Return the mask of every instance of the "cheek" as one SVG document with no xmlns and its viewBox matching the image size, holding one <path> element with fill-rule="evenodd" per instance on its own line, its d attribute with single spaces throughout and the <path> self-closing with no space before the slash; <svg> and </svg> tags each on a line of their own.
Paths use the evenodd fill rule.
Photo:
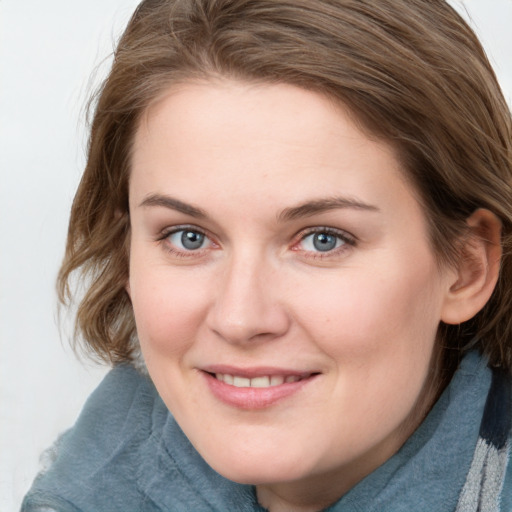
<svg viewBox="0 0 512 512">
<path fill-rule="evenodd" d="M 354 273 L 337 283 L 331 278 L 331 285 L 326 285 L 321 293 L 317 291 L 309 294 L 309 300 L 303 302 L 304 320 L 303 327 L 316 342 L 321 350 L 331 358 L 337 378 L 332 381 L 332 395 L 337 397 L 338 408 L 332 408 L 333 425 L 342 426 L 347 436 L 354 435 L 351 441 L 355 447 L 360 447 L 358 436 L 364 429 L 353 430 L 351 424 L 360 422 L 362 417 L 367 419 L 368 438 L 378 437 L 382 431 L 392 431 L 409 415 L 427 379 L 439 318 L 439 302 L 441 297 L 435 276 L 435 270 L 418 272 L 416 265 L 408 270 L 406 265 L 399 265 L 396 272 L 389 271 L 386 275 L 368 272 Z"/>
<path fill-rule="evenodd" d="M 393 353 L 397 356 L 418 350 L 422 345 L 427 351 L 431 350 L 440 317 L 440 294 L 436 284 L 435 269 L 425 262 L 424 270 L 418 273 L 418 265 L 408 269 L 407 265 L 383 266 L 388 270 L 384 276 L 381 272 L 372 272 L 366 268 L 360 272 L 354 269 L 343 275 L 325 281 L 324 286 L 311 286 L 296 295 L 301 301 L 297 308 L 305 312 L 300 315 L 304 328 L 308 330 L 322 346 L 324 350 L 334 356 L 347 356 L 367 358 L 372 356 L 381 357 L 386 352 Z"/>
<path fill-rule="evenodd" d="M 169 268 L 163 265 L 147 266 L 138 265 L 135 257 L 131 266 L 130 283 L 131 295 L 138 335 L 143 352 L 152 352 L 171 357 L 184 352 L 194 341 L 197 328 L 201 323 L 205 309 L 205 288 L 201 280 L 181 273 L 172 272 Z"/>
</svg>

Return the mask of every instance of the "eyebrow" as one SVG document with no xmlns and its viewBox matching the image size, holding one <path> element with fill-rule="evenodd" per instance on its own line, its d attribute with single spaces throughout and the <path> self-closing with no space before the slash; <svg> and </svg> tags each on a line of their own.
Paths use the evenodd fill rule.
<svg viewBox="0 0 512 512">
<path fill-rule="evenodd" d="M 284 209 L 278 216 L 278 221 L 288 221 L 310 216 L 330 210 L 348 208 L 373 212 L 377 212 L 380 211 L 378 207 L 363 202 L 353 198 L 341 197 L 330 197 L 306 202 L 297 206 Z"/>
<path fill-rule="evenodd" d="M 330 197 L 309 201 L 298 205 L 298 206 L 286 208 L 278 214 L 277 219 L 280 222 L 284 222 L 310 216 L 330 210 L 348 208 L 376 212 L 381 211 L 376 206 L 370 205 L 356 199 L 343 197 Z M 208 216 L 205 211 L 198 207 L 188 204 L 170 196 L 158 194 L 151 194 L 142 201 L 139 206 L 144 207 L 162 207 L 178 211 L 184 214 L 201 219 L 206 219 Z"/>
<path fill-rule="evenodd" d="M 193 217 L 201 219 L 204 219 L 208 217 L 205 211 L 200 208 L 194 206 L 183 202 L 179 200 L 166 195 L 156 194 L 151 194 L 142 201 L 139 206 L 144 207 L 152 206 L 163 207 L 174 210 Z"/>
</svg>

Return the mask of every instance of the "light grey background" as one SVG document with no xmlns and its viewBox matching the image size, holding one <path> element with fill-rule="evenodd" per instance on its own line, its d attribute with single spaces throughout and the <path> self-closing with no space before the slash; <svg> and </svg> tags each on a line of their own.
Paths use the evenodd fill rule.
<svg viewBox="0 0 512 512">
<path fill-rule="evenodd" d="M 137 0 L 45 0 L 1 0 L 0 5 L 0 511 L 18 510 L 21 500 L 37 471 L 39 454 L 63 430 L 72 425 L 86 397 L 96 385 L 106 370 L 77 360 L 68 346 L 66 328 L 62 329 L 62 342 L 57 324 L 54 280 L 63 251 L 69 208 L 83 166 L 86 135 L 83 110 L 88 94 L 99 82 L 108 66 L 110 52 L 135 6 Z M 509 103 L 512 99 L 512 0 L 454 0 L 478 32 L 493 62 Z"/>
</svg>

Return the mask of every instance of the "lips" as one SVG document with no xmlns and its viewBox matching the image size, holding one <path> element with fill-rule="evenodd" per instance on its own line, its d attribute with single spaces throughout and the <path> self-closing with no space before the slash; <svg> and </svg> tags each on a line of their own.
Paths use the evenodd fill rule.
<svg viewBox="0 0 512 512">
<path fill-rule="evenodd" d="M 261 409 L 269 407 L 274 404 L 301 391 L 306 385 L 313 382 L 319 374 L 315 372 L 299 372 L 290 370 L 257 368 L 253 369 L 236 369 L 228 367 L 211 367 L 201 371 L 211 392 L 215 398 L 232 407 L 243 409 Z"/>
</svg>

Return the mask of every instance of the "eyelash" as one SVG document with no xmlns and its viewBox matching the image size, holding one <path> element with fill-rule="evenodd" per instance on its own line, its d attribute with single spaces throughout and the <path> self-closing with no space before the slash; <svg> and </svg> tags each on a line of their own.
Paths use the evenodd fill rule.
<svg viewBox="0 0 512 512">
<path fill-rule="evenodd" d="M 165 229 L 157 239 L 157 242 L 161 243 L 166 251 L 175 257 L 182 258 L 193 258 L 203 254 L 208 248 L 193 250 L 183 250 L 177 249 L 170 243 L 169 238 L 172 235 L 181 232 L 188 232 L 197 233 L 205 237 L 211 244 L 216 245 L 212 240 L 212 239 L 207 233 L 207 232 L 195 226 L 189 225 L 181 225 L 166 229 Z"/>
<path fill-rule="evenodd" d="M 357 241 L 355 237 L 344 231 L 329 227 L 312 227 L 299 233 L 297 242 L 293 242 L 292 250 L 299 252 L 300 250 L 305 258 L 322 259 L 339 256 L 350 248 L 355 246 Z M 332 236 L 342 242 L 341 246 L 325 251 L 306 251 L 300 249 L 299 244 L 303 243 L 307 238 L 316 234 L 324 234 L 328 236 Z"/>
<path fill-rule="evenodd" d="M 297 234 L 294 241 L 291 246 L 291 251 L 302 252 L 303 257 L 317 259 L 323 259 L 338 256 L 352 247 L 356 245 L 356 238 L 344 231 L 329 227 L 316 227 L 309 228 Z M 163 230 L 156 240 L 161 243 L 166 251 L 175 257 L 184 258 L 192 258 L 200 256 L 209 249 L 209 247 L 192 250 L 184 250 L 176 249 L 169 241 L 169 236 L 182 232 L 190 232 L 199 234 L 205 237 L 212 246 L 218 246 L 208 234 L 206 231 L 196 226 L 188 225 L 179 225 Z M 309 251 L 300 249 L 299 244 L 303 243 L 307 238 L 316 234 L 323 234 L 334 237 L 338 240 L 342 242 L 342 245 L 326 251 Z"/>
</svg>

